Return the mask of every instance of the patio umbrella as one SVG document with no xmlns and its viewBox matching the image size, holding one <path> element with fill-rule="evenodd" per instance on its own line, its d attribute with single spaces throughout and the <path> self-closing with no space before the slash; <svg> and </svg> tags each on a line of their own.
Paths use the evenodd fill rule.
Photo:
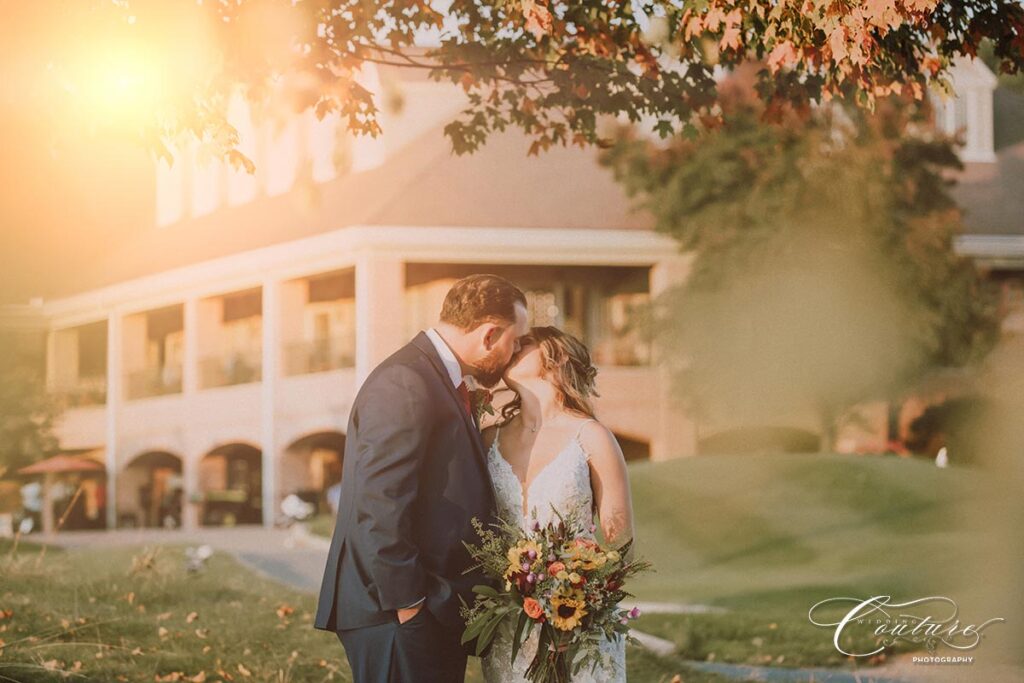
<svg viewBox="0 0 1024 683">
<path fill-rule="evenodd" d="M 103 464 L 89 458 L 63 454 L 59 454 L 27 466 L 15 471 L 20 475 L 50 474 L 81 472 L 101 472 L 105 470 Z"/>
</svg>

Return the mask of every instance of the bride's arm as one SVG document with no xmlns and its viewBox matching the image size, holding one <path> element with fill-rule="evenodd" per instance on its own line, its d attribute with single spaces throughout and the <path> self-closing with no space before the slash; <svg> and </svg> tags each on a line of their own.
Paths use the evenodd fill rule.
<svg viewBox="0 0 1024 683">
<path fill-rule="evenodd" d="M 581 436 L 584 448 L 589 455 L 593 493 L 603 535 L 607 542 L 617 547 L 634 537 L 633 511 L 626 462 L 620 447 L 610 430 L 598 423 L 585 427 Z M 627 555 L 634 555 L 634 547 Z"/>
</svg>

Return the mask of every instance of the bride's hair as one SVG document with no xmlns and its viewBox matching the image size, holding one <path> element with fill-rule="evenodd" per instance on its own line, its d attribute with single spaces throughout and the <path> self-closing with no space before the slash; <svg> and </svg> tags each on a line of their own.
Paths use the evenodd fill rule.
<svg viewBox="0 0 1024 683">
<path fill-rule="evenodd" d="M 557 391 L 557 399 L 561 407 L 569 411 L 580 413 L 592 418 L 594 414 L 591 397 L 600 396 L 595 389 L 595 378 L 597 373 L 586 345 L 572 335 L 552 326 L 532 327 L 529 335 L 537 344 L 540 350 L 546 378 L 554 385 Z M 521 399 L 517 393 L 512 400 L 502 409 L 502 417 L 505 423 L 512 419 L 521 410 Z"/>
</svg>

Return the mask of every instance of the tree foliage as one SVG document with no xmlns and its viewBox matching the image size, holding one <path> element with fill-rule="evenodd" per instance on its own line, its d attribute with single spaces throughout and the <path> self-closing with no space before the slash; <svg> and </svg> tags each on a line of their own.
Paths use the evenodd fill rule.
<svg viewBox="0 0 1024 683">
<path fill-rule="evenodd" d="M 761 104 L 739 85 L 724 102 L 724 126 L 696 141 L 678 137 L 663 146 L 628 134 L 605 157 L 627 189 L 655 214 L 658 229 L 676 238 L 682 249 L 696 254 L 686 283 L 667 292 L 656 304 L 665 358 L 677 371 L 677 386 L 697 407 L 743 420 L 770 422 L 813 411 L 827 436 L 845 410 L 859 402 L 895 396 L 935 367 L 960 366 L 976 361 L 993 346 L 997 328 L 993 295 L 970 261 L 954 253 L 953 238 L 961 229 L 960 213 L 950 195 L 947 172 L 961 166 L 949 141 L 929 134 L 926 111 L 907 95 L 881 100 L 874 114 L 836 101 L 806 119 L 790 116 L 777 126 L 760 122 Z"/>
<path fill-rule="evenodd" d="M 59 408 L 54 398 L 46 391 L 44 378 L 39 370 L 39 364 L 32 355 L 24 352 L 24 346 L 18 343 L 17 335 L 8 331 L 0 331 L 0 474 L 32 463 L 53 454 L 57 446 L 57 440 L 53 433 L 53 427 L 59 413 Z"/>
<path fill-rule="evenodd" d="M 445 129 L 456 153 L 472 152 L 493 132 L 516 126 L 531 136 L 533 154 L 552 145 L 601 143 L 601 117 L 644 121 L 664 136 L 680 132 L 692 135 L 721 124 L 716 70 L 759 59 L 758 88 L 766 119 L 777 120 L 787 108 L 808 113 L 808 104 L 840 95 L 871 109 L 877 97 L 905 90 L 920 100 L 930 85 L 941 86 L 953 57 L 975 54 L 982 39 L 991 39 L 993 57 L 1004 71 L 1015 74 L 1024 64 L 1024 8 L 1019 0 L 870 0 L 864 3 L 841 0 L 591 0 L 569 3 L 546 0 L 452 0 L 448 3 L 425 0 L 211 0 L 189 3 L 172 0 L 92 0 L 78 3 L 22 3 L 7 23 L 14 38 L 30 36 L 36 63 L 68 99 L 69 108 L 93 84 L 79 72 L 85 57 L 125 41 L 143 47 L 159 73 L 140 76 L 160 79 L 159 95 L 148 99 L 141 120 L 132 124 L 147 142 L 166 155 L 162 142 L 184 131 L 214 145 L 228 159 L 251 170 L 251 163 L 238 148 L 239 135 L 226 119 L 229 96 L 239 86 L 253 102 L 264 102 L 271 93 L 284 92 L 297 111 L 313 106 L 320 117 L 337 111 L 353 131 L 375 135 L 380 131 L 377 97 L 359 79 L 365 64 L 379 64 L 427 72 L 433 79 L 460 84 L 468 98 L 468 107 Z"/>
</svg>

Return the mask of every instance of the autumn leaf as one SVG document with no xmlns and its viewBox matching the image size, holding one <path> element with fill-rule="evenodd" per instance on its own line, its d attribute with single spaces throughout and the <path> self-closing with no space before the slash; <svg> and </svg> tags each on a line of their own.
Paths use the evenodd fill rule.
<svg viewBox="0 0 1024 683">
<path fill-rule="evenodd" d="M 533 0 L 522 0 L 523 13 L 526 19 L 526 29 L 538 40 L 550 32 L 553 24 L 551 12 L 543 5 Z"/>
<path fill-rule="evenodd" d="M 193 611 L 189 613 L 186 617 L 186 623 L 191 623 L 197 619 L 198 617 L 198 613 Z"/>
<path fill-rule="evenodd" d="M 245 677 L 251 677 L 251 671 L 249 670 L 243 665 L 240 662 L 237 666 L 237 671 Z"/>
<path fill-rule="evenodd" d="M 734 9 L 725 16 L 725 30 L 720 41 L 720 49 L 738 49 L 742 46 L 741 23 L 741 13 L 739 9 Z"/>
<path fill-rule="evenodd" d="M 787 41 L 782 41 L 773 48 L 767 59 L 767 63 L 771 72 L 776 73 L 780 68 L 789 66 L 795 63 L 797 59 L 797 53 L 795 48 L 791 42 Z"/>
</svg>

